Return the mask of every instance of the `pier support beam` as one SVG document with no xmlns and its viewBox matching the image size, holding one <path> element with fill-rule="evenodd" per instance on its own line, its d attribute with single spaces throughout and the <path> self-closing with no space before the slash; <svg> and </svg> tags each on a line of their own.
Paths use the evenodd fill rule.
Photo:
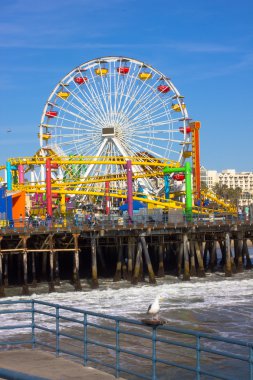
<svg viewBox="0 0 253 380">
<path fill-rule="evenodd" d="M 140 241 L 139 241 L 137 245 L 137 250 L 135 263 L 134 272 L 132 279 L 132 284 L 137 284 L 140 278 L 141 266 L 142 249 L 142 245 Z"/>
<path fill-rule="evenodd" d="M 190 276 L 196 276 L 197 271 L 196 273 L 195 257 L 195 246 L 193 241 L 190 241 Z"/>
<path fill-rule="evenodd" d="M 247 258 L 246 259 L 246 269 L 252 269 L 252 263 L 250 257 L 247 243 L 247 239 L 243 239 L 243 257 Z"/>
<path fill-rule="evenodd" d="M 158 252 L 158 257 L 159 263 L 157 275 L 159 277 L 164 277 L 164 243 L 160 241 L 159 243 Z"/>
<path fill-rule="evenodd" d="M 200 248 L 201 246 L 198 241 L 195 241 L 194 246 L 195 244 L 195 249 L 198 265 L 197 273 L 198 277 L 205 277 L 205 273 L 203 261 L 201 249 Z"/>
<path fill-rule="evenodd" d="M 123 255 L 123 248 L 121 238 L 120 239 L 119 237 L 117 246 L 118 250 L 117 261 L 116 265 L 116 269 L 115 274 L 113 280 L 115 282 L 117 282 L 121 280 L 122 263 Z"/>
<path fill-rule="evenodd" d="M 27 236 L 22 236 L 23 248 L 23 282 L 22 291 L 22 295 L 29 295 L 28 280 L 28 275 L 27 258 L 27 241 L 29 237 Z"/>
<path fill-rule="evenodd" d="M 243 248 L 243 237 L 241 233 L 238 233 L 237 250 L 236 249 L 237 259 L 237 272 L 239 273 L 243 272 L 243 258 L 242 254 Z"/>
<path fill-rule="evenodd" d="M 226 233 L 225 236 L 225 254 L 226 258 L 225 267 L 225 276 L 227 277 L 231 277 L 232 275 L 231 257 L 231 246 L 230 237 L 229 233 Z"/>
<path fill-rule="evenodd" d="M 182 268 L 183 255 L 184 251 L 184 246 L 183 242 L 179 242 L 178 244 L 179 244 L 178 252 L 177 263 L 177 276 L 179 277 L 181 276 Z"/>
<path fill-rule="evenodd" d="M 96 240 L 97 239 L 93 238 L 91 240 L 91 252 L 92 272 L 91 287 L 94 289 L 99 287 L 98 281 L 97 268 L 97 263 L 96 246 Z"/>
<path fill-rule="evenodd" d="M 31 286 L 35 288 L 36 287 L 37 287 L 36 269 L 36 253 L 34 252 L 31 253 L 32 267 L 32 282 Z"/>
<path fill-rule="evenodd" d="M 78 291 L 82 290 L 79 274 L 79 253 L 78 240 L 79 234 L 73 234 L 74 241 L 74 245 L 75 251 L 74 251 L 73 270 L 73 284 L 76 291 Z"/>
<path fill-rule="evenodd" d="M 54 276 L 54 243 L 52 234 L 50 234 L 49 237 L 49 245 L 50 249 L 49 258 L 50 274 L 49 287 L 49 292 L 53 292 L 55 291 Z"/>
<path fill-rule="evenodd" d="M 184 281 L 188 281 L 190 280 L 190 276 L 189 259 L 188 242 L 188 238 L 187 234 L 183 234 L 183 243 L 184 261 L 184 270 L 183 279 Z"/>
<path fill-rule="evenodd" d="M 60 281 L 59 264 L 59 253 L 57 252 L 56 251 L 54 255 L 54 259 L 55 275 L 55 285 L 60 286 Z"/>
<path fill-rule="evenodd" d="M 127 261 L 128 267 L 127 276 L 127 280 L 131 282 L 132 278 L 133 270 L 133 263 L 134 245 L 134 239 L 133 237 L 129 237 L 128 240 L 128 263 Z"/>
<path fill-rule="evenodd" d="M 215 271 L 215 268 L 217 264 L 217 254 L 216 249 L 217 243 L 215 239 L 211 242 L 210 243 L 210 252 L 211 250 L 210 258 L 209 267 L 212 273 L 213 272 Z"/>
<path fill-rule="evenodd" d="M 149 282 L 153 284 L 156 284 L 155 274 L 154 273 L 152 265 L 150 258 L 146 241 L 144 236 L 141 236 L 140 238 L 142 245 L 145 259 L 148 270 L 149 278 Z"/>
</svg>

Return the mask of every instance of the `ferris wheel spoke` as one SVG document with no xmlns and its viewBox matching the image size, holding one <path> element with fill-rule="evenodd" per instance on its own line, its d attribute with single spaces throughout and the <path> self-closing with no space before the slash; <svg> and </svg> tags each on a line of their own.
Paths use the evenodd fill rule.
<svg viewBox="0 0 253 380">
<path fill-rule="evenodd" d="M 137 100 L 134 104 L 132 108 L 130 109 L 131 102 L 129 101 L 127 106 L 124 111 L 129 113 L 129 117 L 133 117 L 133 113 L 138 112 L 139 106 L 141 106 L 144 104 L 146 104 L 148 98 L 152 97 L 153 99 L 153 104 L 155 104 L 157 100 L 158 99 L 154 99 L 155 95 L 155 92 L 154 87 L 158 85 L 157 84 L 158 79 L 156 79 L 152 86 L 147 85 L 146 87 L 144 86 L 140 86 L 140 88 L 133 94 L 133 98 Z M 139 100 L 140 98 L 141 100 L 141 101 Z"/>
<path fill-rule="evenodd" d="M 84 110 L 75 104 L 74 103 L 69 103 L 69 105 L 71 104 L 71 107 L 75 109 L 86 116 L 90 118 L 91 116 L 91 124 L 93 120 L 93 123 L 96 122 L 96 116 L 86 115 L 85 110 Z M 73 111 L 70 111 L 68 108 L 62 107 L 59 106 L 58 108 L 66 113 L 67 113 L 75 117 L 80 118 L 80 115 L 73 113 Z M 86 119 L 82 118 L 84 120 L 87 122 L 90 119 Z"/>
<path fill-rule="evenodd" d="M 135 121 L 137 119 L 139 120 L 146 117 L 147 114 L 151 116 L 154 116 L 158 114 L 162 114 L 167 117 L 170 117 L 170 111 L 162 106 L 160 103 L 158 104 L 154 101 L 153 105 L 151 107 L 147 107 L 146 103 L 140 104 L 138 109 L 136 108 L 134 113 L 131 116 L 131 120 Z"/>
<path fill-rule="evenodd" d="M 80 92 L 82 97 L 86 100 L 86 106 L 93 115 L 95 111 L 96 112 L 98 112 L 102 117 L 103 113 L 101 108 L 101 104 L 96 100 L 99 100 L 99 96 L 93 98 L 93 99 L 95 101 L 91 102 L 89 97 L 88 96 L 88 92 L 93 97 L 93 95 L 90 90 L 91 86 L 90 86 L 87 84 L 85 84 L 85 87 L 83 86 L 78 85 L 73 81 L 75 84 L 75 89 L 79 92 Z M 80 72 L 82 78 L 84 78 L 82 74 L 79 69 L 79 73 Z M 85 89 L 86 91 L 83 90 Z"/>
<path fill-rule="evenodd" d="M 135 84 L 139 81 L 139 77 L 138 76 L 141 71 L 141 67 L 140 66 L 135 76 L 132 75 L 131 78 L 130 82 L 127 89 L 125 90 L 127 90 L 125 94 L 124 101 L 122 105 L 120 110 L 124 113 L 125 108 L 127 105 L 129 99 L 133 100 L 134 98 L 133 94 L 132 93 L 132 89 L 134 92 L 138 92 L 138 86 Z M 142 82 L 139 89 L 144 85 L 144 82 Z"/>
</svg>

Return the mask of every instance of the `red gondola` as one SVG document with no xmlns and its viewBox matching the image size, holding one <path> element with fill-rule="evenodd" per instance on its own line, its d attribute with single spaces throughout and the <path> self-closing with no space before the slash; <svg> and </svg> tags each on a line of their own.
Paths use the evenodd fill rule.
<svg viewBox="0 0 253 380">
<path fill-rule="evenodd" d="M 182 173 L 176 173 L 173 175 L 173 179 L 179 181 L 183 181 L 185 179 L 185 175 Z"/>
<path fill-rule="evenodd" d="M 124 75 L 129 73 L 130 68 L 125 66 L 121 66 L 123 67 L 119 67 L 118 66 L 117 71 L 119 74 L 123 74 Z"/>
<path fill-rule="evenodd" d="M 53 118 L 57 116 L 58 114 L 58 112 L 56 111 L 46 111 L 46 114 L 45 115 L 49 118 Z"/>
<path fill-rule="evenodd" d="M 190 133 L 191 133 L 191 127 L 187 126 L 185 129 L 187 134 Z M 179 130 L 181 133 L 184 133 L 184 127 L 180 127 Z"/>
<path fill-rule="evenodd" d="M 75 83 L 80 84 L 78 85 L 82 84 L 88 80 L 88 78 L 86 77 L 74 77 L 74 79 Z"/>
<path fill-rule="evenodd" d="M 170 87 L 167 85 L 159 85 L 157 88 L 158 91 L 162 93 L 168 93 L 170 91 Z"/>
<path fill-rule="evenodd" d="M 52 163 L 51 165 L 51 169 L 58 169 L 59 165 L 56 163 Z"/>
</svg>

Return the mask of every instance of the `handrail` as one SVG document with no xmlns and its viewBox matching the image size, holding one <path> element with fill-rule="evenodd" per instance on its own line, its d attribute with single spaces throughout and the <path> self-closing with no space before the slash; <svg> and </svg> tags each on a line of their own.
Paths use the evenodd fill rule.
<svg viewBox="0 0 253 380">
<path fill-rule="evenodd" d="M 139 378 L 156 380 L 160 374 L 161 366 L 176 371 L 195 374 L 197 380 L 203 375 L 218 379 L 229 380 L 239 378 L 232 371 L 226 374 L 226 367 L 235 368 L 243 379 L 253 380 L 253 343 L 236 339 L 222 337 L 202 332 L 170 326 L 167 324 L 152 326 L 147 325 L 141 321 L 127 318 L 99 313 L 38 300 L 26 300 L 12 301 L 0 301 L 0 314 L 14 314 L 15 321 L 15 313 L 24 314 L 27 324 L 12 325 L 8 322 L 8 327 L 0 324 L 0 332 L 5 330 L 5 334 L 0 334 L 0 347 L 12 343 L 11 336 L 5 339 L 6 330 L 17 330 L 24 326 L 28 330 L 22 339 L 20 331 L 13 337 L 15 344 L 21 346 L 28 343 L 34 348 L 42 346 L 55 351 L 56 355 L 65 354 L 82 361 L 83 365 L 91 363 L 113 370 L 116 378 L 122 375 L 133 375 Z M 126 355 L 137 361 L 147 363 L 146 370 L 133 364 L 125 363 Z M 226 361 L 223 368 L 217 364 Z M 214 358 L 220 358 L 214 362 L 217 368 L 213 368 Z M 30 330 L 31 340 L 27 339 Z M 17 310 L 11 307 L 19 305 Z M 146 343 L 142 347 L 142 338 Z M 103 337 L 98 332 L 104 331 Z M 229 345 L 225 351 L 224 344 Z M 183 353 L 183 358 L 179 356 Z"/>
</svg>

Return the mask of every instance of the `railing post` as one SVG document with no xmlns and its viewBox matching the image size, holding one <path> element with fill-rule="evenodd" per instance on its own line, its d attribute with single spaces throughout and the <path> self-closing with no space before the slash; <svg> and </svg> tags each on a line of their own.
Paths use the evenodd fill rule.
<svg viewBox="0 0 253 380">
<path fill-rule="evenodd" d="M 35 301 L 33 300 L 31 301 L 32 311 L 31 309 L 32 315 L 32 349 L 36 348 L 35 347 L 35 304 L 34 306 Z"/>
<path fill-rule="evenodd" d="M 84 366 L 88 365 L 87 364 L 87 313 L 84 313 L 84 323 L 83 321 L 84 327 Z"/>
<path fill-rule="evenodd" d="M 200 336 L 197 335 L 196 338 L 196 380 L 200 380 Z"/>
<path fill-rule="evenodd" d="M 156 326 L 153 327 L 152 336 L 152 380 L 156 380 Z"/>
<path fill-rule="evenodd" d="M 119 320 L 116 320 L 116 372 L 115 377 L 118 378 L 119 378 L 119 371 L 120 357 L 120 353 L 119 336 L 120 329 L 119 326 Z"/>
<path fill-rule="evenodd" d="M 60 349 L 59 344 L 59 305 L 56 305 L 56 356 L 59 356 Z"/>
</svg>

